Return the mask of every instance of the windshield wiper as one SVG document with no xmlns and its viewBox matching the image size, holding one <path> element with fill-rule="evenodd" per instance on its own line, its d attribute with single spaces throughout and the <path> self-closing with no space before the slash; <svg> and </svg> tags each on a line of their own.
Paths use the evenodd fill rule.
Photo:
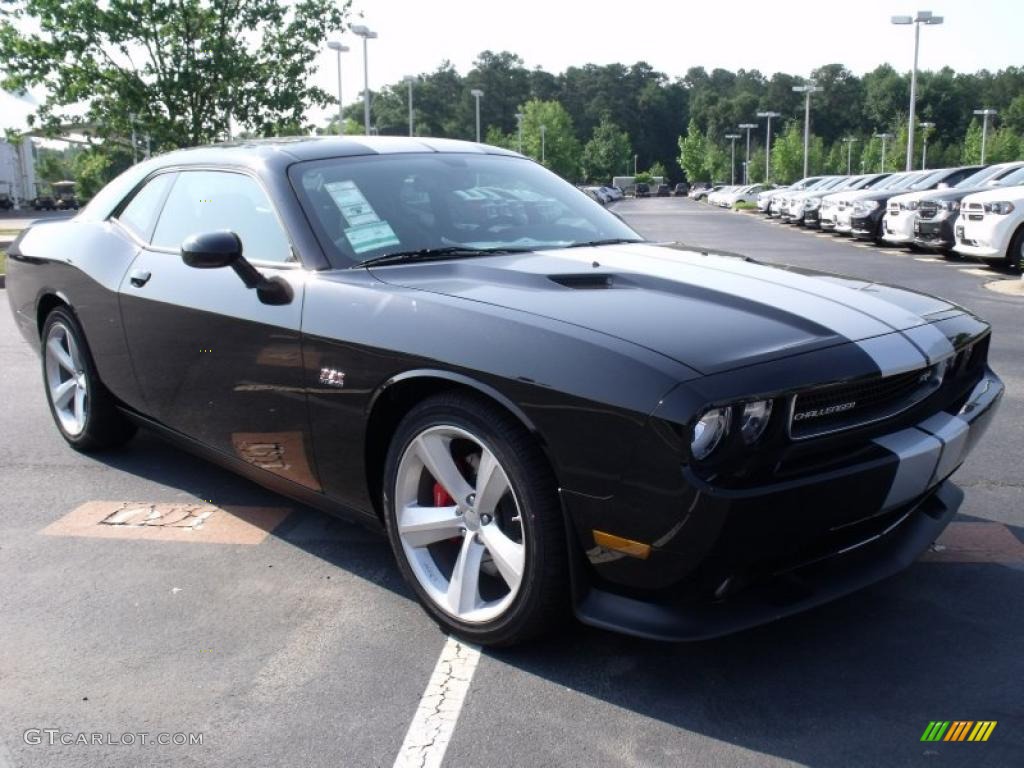
<svg viewBox="0 0 1024 768">
<path fill-rule="evenodd" d="M 476 248 L 464 246 L 446 246 L 448 247 L 425 248 L 391 253 L 368 259 L 357 264 L 352 268 L 358 268 L 391 264 L 421 262 L 449 259 L 474 257 L 524 252 L 533 249 L 523 248 Z"/>
<path fill-rule="evenodd" d="M 601 246 L 605 245 L 642 243 L 647 241 L 637 239 L 617 238 L 609 238 L 600 240 L 588 241 L 573 243 L 563 248 L 575 248 Z"/>
</svg>

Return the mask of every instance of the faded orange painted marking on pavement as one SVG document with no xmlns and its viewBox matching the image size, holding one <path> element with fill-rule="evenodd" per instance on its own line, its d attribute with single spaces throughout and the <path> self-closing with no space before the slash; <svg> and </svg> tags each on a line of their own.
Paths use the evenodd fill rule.
<svg viewBox="0 0 1024 768">
<path fill-rule="evenodd" d="M 983 562 L 1004 563 L 1024 563 L 1024 545 L 1004 524 L 989 522 L 952 522 L 931 548 L 921 556 L 920 560 L 927 562 L 954 562 L 977 563 Z"/>
<path fill-rule="evenodd" d="M 208 503 L 179 502 L 91 501 L 83 504 L 42 530 L 45 535 L 206 543 L 256 545 L 262 542 L 287 516 L 291 510 L 283 507 L 232 507 L 228 510 Z"/>
</svg>

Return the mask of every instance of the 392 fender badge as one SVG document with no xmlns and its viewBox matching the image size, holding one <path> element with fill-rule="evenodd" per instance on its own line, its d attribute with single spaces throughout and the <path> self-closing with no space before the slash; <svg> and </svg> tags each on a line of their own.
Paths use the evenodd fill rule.
<svg viewBox="0 0 1024 768">
<path fill-rule="evenodd" d="M 321 368 L 319 378 L 320 384 L 337 388 L 343 388 L 345 384 L 345 373 L 339 370 L 330 368 Z"/>
</svg>

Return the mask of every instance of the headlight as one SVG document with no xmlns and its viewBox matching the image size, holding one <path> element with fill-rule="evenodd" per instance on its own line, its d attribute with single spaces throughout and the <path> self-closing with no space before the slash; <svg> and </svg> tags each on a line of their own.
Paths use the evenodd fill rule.
<svg viewBox="0 0 1024 768">
<path fill-rule="evenodd" d="M 1006 201 L 1000 201 L 996 202 L 982 204 L 984 212 L 1005 215 L 1012 213 L 1014 211 L 1014 207 L 1013 203 Z"/>
<path fill-rule="evenodd" d="M 960 207 L 960 202 L 956 200 L 939 200 L 937 203 L 938 208 L 945 211 L 954 212 L 958 211 Z"/>
<path fill-rule="evenodd" d="M 701 460 L 710 455 L 719 444 L 728 431 L 731 419 L 731 408 L 715 408 L 707 412 L 699 419 L 694 428 L 691 444 L 691 451 L 695 459 Z"/>
<path fill-rule="evenodd" d="M 863 201 L 858 201 L 854 203 L 854 210 L 859 213 L 868 213 L 878 208 L 880 204 L 878 200 L 865 200 Z"/>
<path fill-rule="evenodd" d="M 744 405 L 741 420 L 741 434 L 745 443 L 749 445 L 757 441 L 765 431 L 772 411 L 772 401 L 768 400 L 750 402 Z"/>
<path fill-rule="evenodd" d="M 809 197 L 804 202 L 804 207 L 808 209 L 814 209 L 820 206 L 821 200 L 819 197 Z"/>
<path fill-rule="evenodd" d="M 901 203 L 900 208 L 910 211 L 916 211 L 919 207 L 919 201 L 913 200 L 905 203 Z"/>
</svg>

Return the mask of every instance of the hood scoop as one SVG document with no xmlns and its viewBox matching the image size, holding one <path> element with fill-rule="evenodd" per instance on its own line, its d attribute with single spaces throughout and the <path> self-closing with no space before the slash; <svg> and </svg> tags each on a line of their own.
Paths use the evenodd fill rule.
<svg viewBox="0 0 1024 768">
<path fill-rule="evenodd" d="M 612 273 L 583 273 L 579 274 L 554 274 L 548 275 L 548 279 L 557 284 L 573 290 L 602 290 L 629 287 L 633 285 L 632 281 L 620 275 Z"/>
</svg>

